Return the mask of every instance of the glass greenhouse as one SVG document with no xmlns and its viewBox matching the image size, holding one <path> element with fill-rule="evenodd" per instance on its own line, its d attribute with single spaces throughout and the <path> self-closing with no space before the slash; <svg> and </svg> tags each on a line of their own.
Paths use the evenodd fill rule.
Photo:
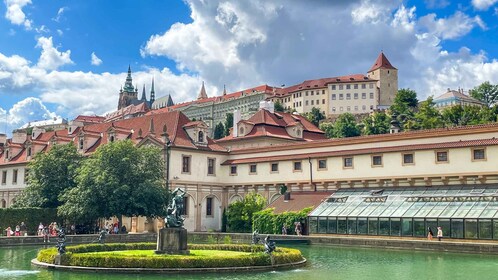
<svg viewBox="0 0 498 280">
<path fill-rule="evenodd" d="M 460 186 L 401 188 L 373 190 L 369 189 L 340 189 L 309 214 L 309 233 L 314 234 L 347 234 L 391 236 L 407 236 L 426 237 L 429 226 L 436 235 L 438 226 L 442 226 L 444 238 L 493 239 L 498 239 L 498 186 L 490 186 L 476 185 L 472 187 L 466 186 Z"/>
</svg>

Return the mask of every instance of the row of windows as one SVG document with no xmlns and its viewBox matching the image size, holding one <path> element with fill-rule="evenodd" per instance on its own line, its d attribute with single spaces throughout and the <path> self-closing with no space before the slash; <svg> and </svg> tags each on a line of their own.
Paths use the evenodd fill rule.
<svg viewBox="0 0 498 280">
<path fill-rule="evenodd" d="M 340 93 L 342 94 L 338 94 L 339 101 L 344 99 L 344 94 Z M 346 100 L 351 100 L 351 95 L 350 93 L 346 93 Z M 353 96 L 354 99 L 358 99 L 359 97 L 359 93 L 354 93 Z M 371 99 L 374 99 L 374 94 L 372 91 L 369 95 L 370 100 Z M 332 94 L 331 97 L 332 100 L 336 100 L 337 96 L 336 94 Z M 362 99 L 366 99 L 366 93 L 361 93 Z"/>
<path fill-rule="evenodd" d="M 213 216 L 213 197 L 207 197 L 206 200 L 206 216 Z M 187 216 L 189 215 L 189 197 L 187 196 L 186 195 L 183 199 L 183 208 L 180 214 L 180 215 Z"/>
<path fill-rule="evenodd" d="M 191 156 L 189 155 L 183 155 L 182 158 L 182 173 L 189 174 L 191 171 Z M 211 175 L 213 176 L 215 175 L 215 171 L 216 159 L 214 158 L 208 158 L 207 161 L 207 175 Z"/>
<path fill-rule="evenodd" d="M 485 148 L 473 148 L 472 151 L 472 161 L 477 161 L 486 160 L 486 152 Z M 435 151 L 435 163 L 449 163 L 449 158 L 448 151 Z M 402 153 L 402 165 L 415 165 L 415 157 L 414 153 Z M 383 155 L 371 155 L 371 163 L 372 167 L 383 167 Z M 342 167 L 346 169 L 350 169 L 354 168 L 354 156 L 348 157 L 342 157 Z M 317 170 L 327 170 L 327 159 L 317 159 Z M 293 161 L 293 171 L 298 172 L 302 171 L 302 161 Z M 270 163 L 270 173 L 279 173 L 279 163 L 275 162 L 276 163 Z M 257 174 L 257 164 L 249 164 L 249 174 L 253 175 Z M 231 165 L 230 170 L 230 175 L 237 175 L 237 165 Z"/>
<path fill-rule="evenodd" d="M 347 106 L 346 109 L 347 112 L 351 111 L 351 106 Z M 341 112 L 344 111 L 344 107 L 340 106 L 342 107 L 339 107 L 339 111 Z M 358 106 L 354 106 L 354 111 L 358 111 L 359 109 L 359 107 Z M 366 109 L 366 105 L 363 105 L 362 107 L 362 111 L 365 111 Z M 332 107 L 332 112 L 336 112 L 336 107 Z M 374 108 L 374 106 L 372 105 L 370 105 L 370 110 L 373 110 Z"/>
<path fill-rule="evenodd" d="M 338 89 L 341 90 L 345 89 L 344 88 L 344 85 L 338 85 Z M 374 84 L 373 83 L 369 83 L 369 88 L 372 89 L 374 88 Z M 359 89 L 359 85 L 358 84 L 354 84 L 353 87 L 355 89 Z M 331 88 L 332 90 L 336 90 L 337 88 L 337 86 L 336 85 L 332 85 Z M 351 84 L 347 84 L 345 88 L 347 89 L 351 89 Z M 361 89 L 366 89 L 366 84 L 361 84 Z"/>
<path fill-rule="evenodd" d="M 12 178 L 12 184 L 17 184 L 18 180 L 18 169 L 14 169 L 13 171 Z M 3 185 L 7 183 L 7 176 L 8 172 L 9 171 L 5 170 L 3 172 L 2 170 L 1 184 L 3 184 Z M 24 175 L 25 173 L 24 179 L 24 183 L 27 183 L 28 169 L 26 169 Z"/>
</svg>

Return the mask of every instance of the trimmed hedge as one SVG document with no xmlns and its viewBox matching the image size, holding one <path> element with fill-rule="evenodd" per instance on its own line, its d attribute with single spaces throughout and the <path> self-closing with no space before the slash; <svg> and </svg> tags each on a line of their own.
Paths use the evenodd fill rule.
<svg viewBox="0 0 498 280">
<path fill-rule="evenodd" d="M 41 222 L 45 225 L 47 225 L 54 221 L 60 224 L 62 219 L 57 216 L 57 209 L 45 208 L 2 208 L 0 211 L 0 227 L 2 231 L 0 234 L 0 236 L 6 235 L 5 229 L 10 226 L 14 232 L 16 225 L 20 225 L 22 221 L 26 224 L 28 231 L 28 235 L 35 235 L 37 232 L 39 223 Z"/>
<path fill-rule="evenodd" d="M 148 256 L 121 256 L 114 254 L 88 254 L 94 252 L 105 252 L 129 250 L 152 250 L 156 247 L 155 243 L 119 243 L 115 244 L 95 244 L 71 246 L 67 246 L 67 253 L 62 256 L 61 265 L 92 267 L 117 268 L 203 268 L 226 267 L 265 266 L 273 265 L 270 255 L 264 253 L 264 249 L 262 245 L 255 246 L 240 244 L 191 244 L 188 246 L 190 250 L 220 250 L 246 252 L 251 254 L 244 256 L 211 256 L 179 255 L 160 255 L 152 257 Z M 283 264 L 296 262 L 304 260 L 299 250 L 279 247 L 273 254 L 273 264 Z M 54 248 L 41 250 L 38 254 L 37 260 L 41 262 L 49 263 L 53 264 L 58 251 Z"/>
<path fill-rule="evenodd" d="M 256 230 L 261 234 L 281 234 L 283 224 L 287 225 L 287 234 L 291 235 L 295 234 L 294 222 L 305 220 L 313 208 L 309 207 L 297 212 L 290 211 L 277 214 L 274 213 L 274 208 L 270 208 L 254 213 L 253 218 L 253 231 Z"/>
</svg>

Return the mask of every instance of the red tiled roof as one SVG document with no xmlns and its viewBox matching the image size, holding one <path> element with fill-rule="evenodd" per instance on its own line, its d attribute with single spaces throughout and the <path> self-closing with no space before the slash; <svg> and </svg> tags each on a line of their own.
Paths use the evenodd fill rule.
<svg viewBox="0 0 498 280">
<path fill-rule="evenodd" d="M 372 66 L 368 72 L 374 71 L 375 70 L 379 68 L 391 69 L 395 69 L 397 68 L 393 67 L 385 55 L 381 52 Z"/>
<path fill-rule="evenodd" d="M 78 121 L 86 123 L 100 123 L 104 121 L 105 121 L 106 118 L 102 116 L 92 116 L 78 115 L 74 120 L 74 121 Z"/>
<path fill-rule="evenodd" d="M 311 207 L 314 209 L 329 197 L 333 192 L 291 192 L 289 200 L 285 200 L 283 194 L 273 202 L 269 204 L 267 208 L 274 208 L 274 213 L 279 214 L 284 212 L 295 211 L 300 211 L 305 208 Z"/>
<path fill-rule="evenodd" d="M 384 147 L 356 149 L 350 150 L 342 150 L 326 152 L 307 153 L 301 154 L 284 155 L 280 156 L 258 157 L 229 160 L 222 163 L 222 165 L 241 164 L 276 161 L 289 160 L 301 160 L 309 158 L 321 158 L 328 157 L 349 156 L 365 154 L 370 154 L 394 152 L 413 151 L 422 150 L 455 148 L 474 147 L 483 146 L 498 145 L 498 138 L 493 138 L 489 139 L 470 140 L 438 143 L 419 144 Z"/>
</svg>

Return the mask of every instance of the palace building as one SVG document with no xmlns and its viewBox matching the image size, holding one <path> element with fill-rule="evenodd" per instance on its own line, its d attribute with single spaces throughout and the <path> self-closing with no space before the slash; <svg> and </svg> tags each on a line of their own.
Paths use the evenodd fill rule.
<svg viewBox="0 0 498 280">
<path fill-rule="evenodd" d="M 0 145 L 0 207 L 10 207 L 19 193 L 25 186 L 27 164 L 37 153 L 49 150 L 52 145 L 73 143 L 83 155 L 91 154 L 100 145 L 129 138 L 137 145 L 154 145 L 160 147 L 165 159 L 169 160 L 169 186 L 173 189 L 179 187 L 186 191 L 185 226 L 188 230 L 205 231 L 221 229 L 223 211 L 229 204 L 241 199 L 249 192 L 257 192 L 264 196 L 269 204 L 277 205 L 282 198 L 280 187 L 284 184 L 296 203 L 301 193 L 314 199 L 313 205 L 321 204 L 310 214 L 309 227 L 310 233 L 394 235 L 420 236 L 422 227 L 443 224 L 449 234 L 454 227 L 454 238 L 498 238 L 497 193 L 498 177 L 498 123 L 491 124 L 355 137 L 343 139 L 324 139 L 322 132 L 300 117 L 290 114 L 272 112 L 266 103 L 252 118 L 237 121 L 230 137 L 216 141 L 209 139 L 207 125 L 201 121 L 191 121 L 182 112 L 176 111 L 146 115 L 136 118 L 78 126 L 74 125 L 65 130 L 49 131 L 34 129 L 31 135 L 14 133 L 12 139 L 2 139 L 5 145 Z M 123 223 L 134 232 L 154 231 L 163 226 L 162 219 L 147 223 L 145 218 L 123 218 Z"/>
</svg>

